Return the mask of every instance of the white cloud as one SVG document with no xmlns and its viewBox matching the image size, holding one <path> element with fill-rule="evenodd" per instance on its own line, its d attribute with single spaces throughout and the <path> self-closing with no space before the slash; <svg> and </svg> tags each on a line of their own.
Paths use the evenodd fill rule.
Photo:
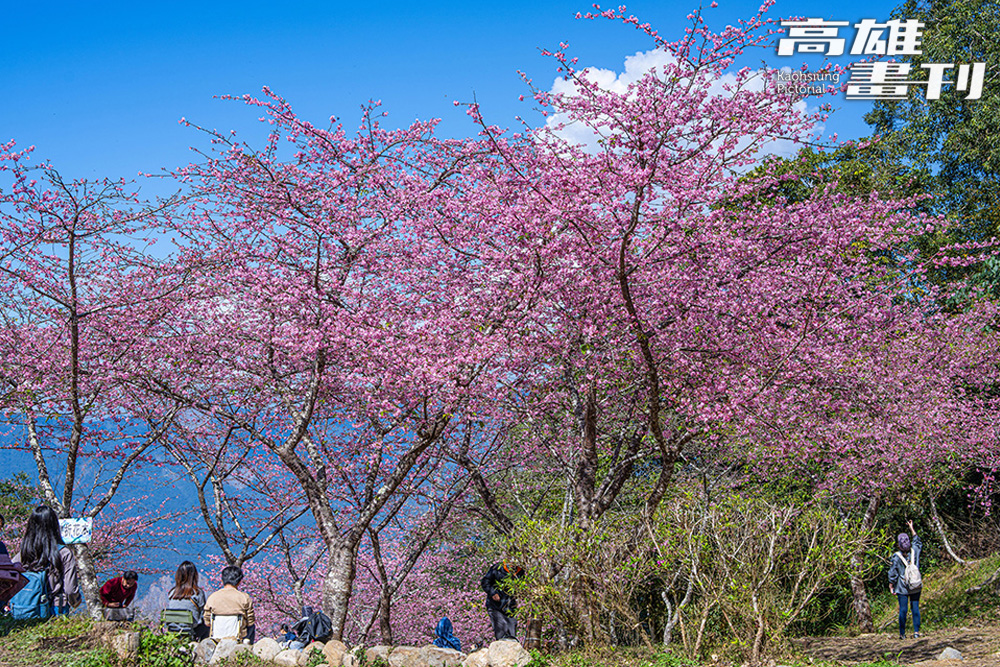
<svg viewBox="0 0 1000 667">
<path fill-rule="evenodd" d="M 664 68 L 676 64 L 676 58 L 662 48 L 648 51 L 638 52 L 625 58 L 623 72 L 600 68 L 587 68 L 583 70 L 588 80 L 598 85 L 603 90 L 621 95 L 628 93 L 629 86 L 639 81 L 650 71 L 662 72 Z M 559 138 L 571 144 L 582 146 L 587 152 L 597 152 L 601 135 L 593 128 L 580 122 L 571 122 L 567 113 L 558 111 L 547 118 L 546 127 Z M 768 140 L 761 144 L 756 154 L 759 159 L 771 154 L 789 158 L 797 153 L 801 146 L 791 138 Z M 710 95 L 720 96 L 729 94 L 726 87 L 735 85 L 738 80 L 734 74 L 728 73 L 711 83 L 708 90 Z M 575 81 L 557 78 L 550 89 L 549 93 L 572 96 L 578 94 L 578 85 Z M 743 82 L 742 88 L 756 91 L 762 90 L 769 74 L 761 72 Z M 793 104 L 794 111 L 805 114 L 816 110 L 808 108 L 806 99 L 802 99 Z M 819 124 L 809 132 L 802 135 L 798 139 L 810 138 L 823 133 L 824 127 Z"/>
</svg>

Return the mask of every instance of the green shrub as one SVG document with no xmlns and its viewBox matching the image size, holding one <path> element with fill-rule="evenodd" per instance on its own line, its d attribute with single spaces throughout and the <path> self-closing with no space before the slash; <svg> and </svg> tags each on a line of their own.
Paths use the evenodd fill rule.
<svg viewBox="0 0 1000 667">
<path fill-rule="evenodd" d="M 531 656 L 531 659 L 525 667 L 549 667 L 550 663 L 548 656 L 535 649 L 530 649 L 529 652 Z"/>
<path fill-rule="evenodd" d="M 248 651 L 243 651 L 232 655 L 218 663 L 223 667 L 274 667 L 274 663 L 262 659 Z"/>
<path fill-rule="evenodd" d="M 162 634 L 148 631 L 142 633 L 140 637 L 139 658 L 138 663 L 144 667 L 187 667 L 194 663 L 194 656 L 189 645 L 189 641 L 185 636 L 173 633 L 166 633 Z"/>
</svg>

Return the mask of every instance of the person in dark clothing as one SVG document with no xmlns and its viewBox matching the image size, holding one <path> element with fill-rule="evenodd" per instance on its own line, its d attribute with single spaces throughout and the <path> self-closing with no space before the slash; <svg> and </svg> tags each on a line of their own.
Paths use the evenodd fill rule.
<svg viewBox="0 0 1000 667">
<path fill-rule="evenodd" d="M 5 526 L 5 520 L 4 516 L 0 513 L 0 554 L 4 555 L 9 557 L 9 553 L 7 548 L 5 544 L 2 540 L 2 536 L 3 530 Z"/>
<path fill-rule="evenodd" d="M 492 566 L 481 580 L 481 587 L 487 596 L 486 603 L 486 608 L 493 627 L 495 640 L 510 639 L 516 640 L 516 619 L 513 617 L 517 607 L 517 600 L 504 589 L 503 582 L 509 578 L 523 578 L 524 570 L 520 567 L 501 562 Z"/>
<path fill-rule="evenodd" d="M 899 631 L 900 639 L 904 639 L 907 613 L 908 606 L 912 609 L 914 638 L 920 638 L 920 613 L 919 609 L 920 589 L 912 590 L 908 587 L 904 577 L 907 563 L 911 558 L 919 569 L 922 546 L 921 538 L 915 532 L 912 521 L 907 521 L 912 538 L 901 532 L 897 538 L 898 552 L 893 554 L 888 576 L 890 592 L 897 596 L 899 604 Z"/>
<path fill-rule="evenodd" d="M 15 564 L 10 558 L 8 550 L 4 542 L 0 538 L 0 613 L 5 609 L 9 600 L 27 584 L 27 580 L 21 573 L 25 570 L 19 564 Z M 0 514 L 0 537 L 5 526 L 5 518 Z"/>
</svg>

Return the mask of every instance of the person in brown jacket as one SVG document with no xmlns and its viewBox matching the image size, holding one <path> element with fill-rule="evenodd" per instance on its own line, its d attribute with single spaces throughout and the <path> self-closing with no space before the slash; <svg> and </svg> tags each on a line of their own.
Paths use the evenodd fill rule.
<svg viewBox="0 0 1000 667">
<path fill-rule="evenodd" d="M 252 598 L 247 594 L 237 589 L 243 578 L 243 571 L 237 566 L 226 566 L 221 573 L 223 588 L 211 594 L 205 603 L 204 612 L 204 624 L 210 628 L 210 636 L 217 636 L 217 633 L 212 631 L 212 623 L 213 615 L 224 616 L 243 615 L 243 622 L 240 627 L 238 640 L 248 640 L 253 644 L 255 640 L 255 617 Z"/>
</svg>

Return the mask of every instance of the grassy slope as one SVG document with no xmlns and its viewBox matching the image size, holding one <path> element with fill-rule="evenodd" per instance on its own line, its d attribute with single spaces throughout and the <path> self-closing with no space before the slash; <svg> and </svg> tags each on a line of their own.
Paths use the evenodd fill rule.
<svg viewBox="0 0 1000 667">
<path fill-rule="evenodd" d="M 105 650 L 100 646 L 97 629 L 90 620 L 82 616 L 56 618 L 44 623 L 22 622 L 0 619 L 0 667 L 95 667 L 108 664 Z M 922 620 L 927 632 L 949 628 L 1000 624 L 1000 574 L 988 585 L 973 593 L 968 590 L 986 582 L 1000 570 L 1000 553 L 991 557 L 971 562 L 966 566 L 951 565 L 926 573 L 921 602 Z M 584 650 L 541 659 L 532 667 L 647 667 L 686 667 L 696 664 L 664 652 L 652 654 L 639 650 L 617 648 Z M 896 600 L 885 592 L 873 597 L 873 608 L 877 627 L 884 631 L 893 630 L 897 612 Z M 786 660 L 785 664 L 810 664 L 806 657 Z M 893 663 L 866 663 L 874 667 L 890 667 Z M 248 665 L 257 661 L 245 659 L 238 662 Z M 814 667 L 829 663 L 817 661 L 810 663 Z"/>
<path fill-rule="evenodd" d="M 920 603 L 922 629 L 929 631 L 958 626 L 996 625 L 1000 620 L 1000 577 L 977 591 L 969 592 L 971 588 L 981 585 L 1000 569 L 1000 553 L 990 557 L 970 562 L 965 566 L 951 564 L 925 574 Z M 898 601 L 886 591 L 872 602 L 876 627 L 881 630 L 894 629 L 898 613 Z"/>
<path fill-rule="evenodd" d="M 102 652 L 90 618 L 78 615 L 58 617 L 43 623 L 32 621 L 14 621 L 8 617 L 0 618 L 0 666 L 37 667 L 53 665 L 72 667 L 89 661 Z"/>
</svg>

